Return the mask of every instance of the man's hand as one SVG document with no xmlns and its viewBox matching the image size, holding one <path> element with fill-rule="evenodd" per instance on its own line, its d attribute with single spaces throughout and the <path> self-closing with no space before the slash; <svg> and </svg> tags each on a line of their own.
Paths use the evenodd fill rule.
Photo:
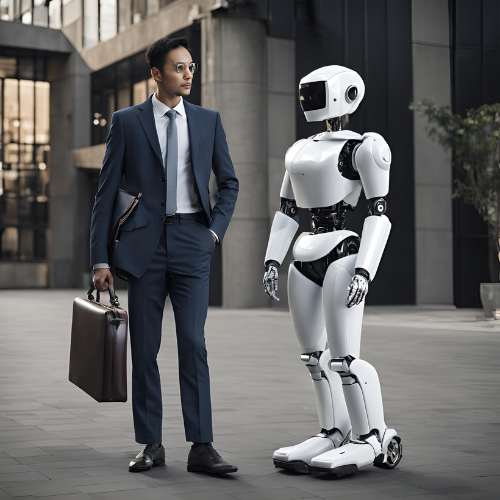
<svg viewBox="0 0 500 500">
<path fill-rule="evenodd" d="M 93 280 L 95 284 L 97 289 L 100 292 L 104 292 L 108 290 L 108 285 L 114 291 L 113 280 L 113 276 L 109 268 L 99 268 L 94 271 L 94 276 Z"/>
<path fill-rule="evenodd" d="M 365 297 L 367 293 L 368 289 L 368 279 L 360 274 L 355 274 L 352 279 L 351 283 L 348 288 L 348 297 L 346 301 L 347 308 L 360 304 Z"/>
<path fill-rule="evenodd" d="M 264 289 L 267 294 L 273 299 L 277 301 L 281 300 L 276 296 L 278 288 L 278 268 L 274 265 L 271 264 L 266 267 L 266 270 L 263 279 Z"/>
</svg>

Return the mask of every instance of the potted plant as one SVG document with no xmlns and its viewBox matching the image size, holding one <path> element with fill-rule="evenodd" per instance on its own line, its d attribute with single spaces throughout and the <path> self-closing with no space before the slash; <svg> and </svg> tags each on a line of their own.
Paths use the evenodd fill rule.
<svg viewBox="0 0 500 500">
<path fill-rule="evenodd" d="M 489 266 L 491 283 L 480 283 L 480 295 L 486 317 L 495 317 L 495 310 L 500 308 L 499 262 L 500 258 L 500 162 L 499 154 L 500 138 L 500 103 L 485 105 L 467 110 L 465 116 L 452 113 L 449 106 L 437 106 L 433 100 L 424 100 L 417 103 L 410 103 L 410 109 L 422 113 L 428 120 L 427 133 L 432 139 L 453 152 L 453 163 L 463 170 L 461 178 L 455 179 L 453 198 L 461 197 L 467 203 L 472 205 L 482 217 L 488 226 L 489 238 Z"/>
</svg>

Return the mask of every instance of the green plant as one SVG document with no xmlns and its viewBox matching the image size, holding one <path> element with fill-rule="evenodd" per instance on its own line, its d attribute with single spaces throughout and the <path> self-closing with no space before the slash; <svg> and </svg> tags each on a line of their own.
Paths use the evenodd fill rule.
<svg viewBox="0 0 500 500">
<path fill-rule="evenodd" d="M 467 110 L 465 116 L 452 113 L 449 106 L 437 106 L 433 100 L 424 100 L 417 103 L 410 103 L 409 109 L 420 112 L 427 118 L 428 124 L 426 130 L 431 138 L 453 153 L 454 164 L 463 169 L 464 174 L 461 179 L 455 179 L 455 187 L 452 198 L 462 198 L 467 203 L 473 206 L 487 224 L 495 257 L 490 260 L 490 273 L 498 282 L 498 275 L 496 271 L 500 257 L 500 103 L 485 105 Z"/>
</svg>

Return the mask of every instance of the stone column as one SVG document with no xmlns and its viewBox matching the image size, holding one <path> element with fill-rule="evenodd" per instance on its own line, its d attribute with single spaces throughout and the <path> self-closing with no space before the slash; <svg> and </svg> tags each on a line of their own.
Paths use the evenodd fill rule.
<svg viewBox="0 0 500 500">
<path fill-rule="evenodd" d="M 70 56 L 51 58 L 48 68 L 48 78 L 50 82 L 50 140 L 51 150 L 50 173 L 49 224 L 49 284 L 50 288 L 84 287 L 83 276 L 90 277 L 88 259 L 90 207 L 88 201 L 89 180 L 87 174 L 73 166 L 72 149 L 90 145 L 91 110 L 90 95 L 90 69 L 75 50 Z"/>
<path fill-rule="evenodd" d="M 417 304 L 453 304 L 453 252 L 452 209 L 452 178 L 451 155 L 435 142 L 430 139 L 425 131 L 426 119 L 421 113 L 414 113 L 414 119 L 416 250 Z M 412 0 L 413 71 L 413 95 L 414 101 L 434 98 L 438 105 L 451 105 L 449 30 L 448 0 Z"/>
<path fill-rule="evenodd" d="M 269 229 L 267 158 L 267 99 L 266 26 L 264 22 L 252 19 L 209 16 L 202 19 L 202 106 L 219 111 L 226 134 L 230 153 L 240 184 L 240 189 L 235 211 L 222 245 L 222 306 L 228 308 L 266 307 L 269 303 L 262 286 L 263 265 Z M 211 184 L 211 194 L 216 191 Z"/>
</svg>

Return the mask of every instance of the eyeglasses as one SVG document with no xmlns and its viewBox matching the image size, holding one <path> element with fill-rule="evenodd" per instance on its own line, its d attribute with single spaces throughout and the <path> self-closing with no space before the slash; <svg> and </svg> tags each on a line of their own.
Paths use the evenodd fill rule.
<svg viewBox="0 0 500 500">
<path fill-rule="evenodd" d="M 171 67 L 161 67 L 164 68 L 175 68 L 179 74 L 185 71 L 186 67 L 187 66 L 183 63 L 180 63 L 175 66 Z M 198 64 L 193 62 L 188 66 L 191 73 L 194 73 L 198 68 Z"/>
</svg>

